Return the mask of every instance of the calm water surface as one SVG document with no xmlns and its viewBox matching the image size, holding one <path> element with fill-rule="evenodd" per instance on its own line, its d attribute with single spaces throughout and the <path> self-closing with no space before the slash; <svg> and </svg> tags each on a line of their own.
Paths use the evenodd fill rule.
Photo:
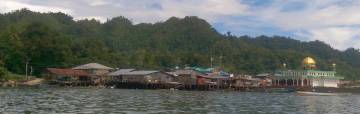
<svg viewBox="0 0 360 114">
<path fill-rule="evenodd" d="M 54 113 L 106 113 L 104 114 L 115 113 L 144 114 L 149 113 L 187 113 L 191 114 L 196 113 L 222 114 L 255 113 L 336 113 L 342 114 L 347 113 L 360 113 L 360 95 L 353 95 L 349 94 L 345 95 L 329 96 L 298 96 L 292 93 L 265 93 L 247 92 L 207 91 L 182 91 L 160 90 L 139 90 L 117 89 L 74 88 L 0 88 L 0 112 L 5 113 L 23 113 L 25 112 L 49 114 Z"/>
</svg>

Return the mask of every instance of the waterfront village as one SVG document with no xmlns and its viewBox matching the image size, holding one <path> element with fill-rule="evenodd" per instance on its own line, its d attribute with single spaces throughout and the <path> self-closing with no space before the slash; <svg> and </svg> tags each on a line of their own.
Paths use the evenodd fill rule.
<svg viewBox="0 0 360 114">
<path fill-rule="evenodd" d="M 163 89 L 186 90 L 215 90 L 224 89 L 244 91 L 264 91 L 275 88 L 294 88 L 298 89 L 309 88 L 344 88 L 348 81 L 342 81 L 342 77 L 336 75 L 336 64 L 332 64 L 333 71 L 324 71 L 317 69 L 315 60 L 310 57 L 306 57 L 302 62 L 302 70 L 295 70 L 287 69 L 285 63 L 282 68 L 273 73 L 263 73 L 255 75 L 246 75 L 229 73 L 220 68 L 204 68 L 194 67 L 176 68 L 172 70 L 163 71 L 159 70 L 141 70 L 129 68 L 125 69 L 113 68 L 97 63 L 90 63 L 73 67 L 74 68 L 46 68 L 43 75 L 46 84 L 50 85 L 73 86 L 92 86 L 101 87 L 120 88 L 143 89 Z"/>
</svg>

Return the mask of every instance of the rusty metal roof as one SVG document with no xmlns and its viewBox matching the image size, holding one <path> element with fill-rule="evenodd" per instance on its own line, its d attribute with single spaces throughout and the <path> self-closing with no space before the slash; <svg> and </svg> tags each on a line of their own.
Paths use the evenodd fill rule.
<svg viewBox="0 0 360 114">
<path fill-rule="evenodd" d="M 49 68 L 45 69 L 50 73 L 58 75 L 62 75 L 75 76 L 89 76 L 89 74 L 85 71 L 81 70 L 67 69 L 50 68 Z"/>
</svg>

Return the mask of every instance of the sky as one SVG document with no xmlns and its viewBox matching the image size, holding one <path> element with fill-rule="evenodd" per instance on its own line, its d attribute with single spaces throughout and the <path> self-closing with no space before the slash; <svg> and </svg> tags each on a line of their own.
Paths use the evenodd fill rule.
<svg viewBox="0 0 360 114">
<path fill-rule="evenodd" d="M 87 18 L 94 18 L 103 22 L 117 16 L 124 16 L 131 20 L 134 24 L 141 23 L 152 23 L 164 21 L 173 16 L 181 18 L 185 16 L 197 16 L 206 20 L 218 31 L 222 33 L 229 31 L 233 34 L 238 36 L 243 35 L 256 36 L 263 35 L 274 36 L 272 35 L 285 36 L 304 41 L 320 40 L 325 42 L 334 48 L 344 50 L 350 47 L 360 48 L 360 0 L 0 0 L 0 13 L 4 13 L 23 8 L 39 12 L 62 12 L 67 14 L 73 16 L 75 20 L 79 20 Z"/>
</svg>

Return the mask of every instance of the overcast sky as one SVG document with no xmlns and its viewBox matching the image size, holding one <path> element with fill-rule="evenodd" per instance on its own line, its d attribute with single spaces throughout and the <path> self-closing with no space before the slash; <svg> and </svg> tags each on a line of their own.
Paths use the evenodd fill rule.
<svg viewBox="0 0 360 114">
<path fill-rule="evenodd" d="M 26 8 L 34 11 L 43 12 L 63 12 L 72 16 L 77 20 L 87 18 L 94 18 L 104 22 L 106 19 L 118 16 L 124 16 L 132 20 L 135 24 L 144 22 L 151 23 L 163 21 L 172 16 L 180 17 L 189 16 L 196 16 L 205 19 L 213 25 L 219 32 L 224 33 L 230 30 L 233 34 L 240 35 L 248 35 L 252 36 L 265 35 L 274 35 L 289 36 L 293 38 L 305 41 L 314 40 L 321 40 L 331 45 L 332 47 L 343 50 L 349 47 L 360 48 L 360 0 L 0 0 L 0 13 L 9 12 L 17 9 Z"/>
</svg>

